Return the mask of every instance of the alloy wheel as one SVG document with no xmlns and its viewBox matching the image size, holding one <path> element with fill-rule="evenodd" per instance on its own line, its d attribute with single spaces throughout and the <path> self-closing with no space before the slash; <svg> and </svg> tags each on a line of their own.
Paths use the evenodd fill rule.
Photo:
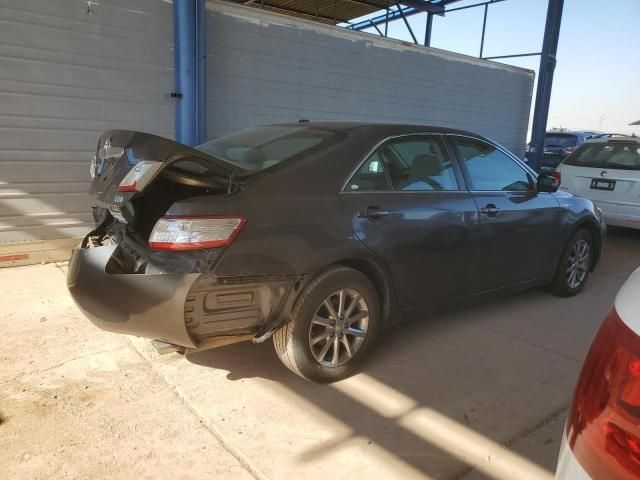
<svg viewBox="0 0 640 480">
<path fill-rule="evenodd" d="M 588 272 L 590 261 L 590 245 L 586 240 L 581 238 L 572 247 L 568 260 L 568 264 L 566 270 L 566 277 L 569 288 L 574 289 L 579 287 L 584 281 Z"/>
<path fill-rule="evenodd" d="M 344 364 L 352 358 L 363 344 L 368 331 L 369 315 L 368 306 L 362 295 L 353 289 L 343 288 L 332 293 L 325 298 L 316 311 L 312 320 L 309 332 L 309 346 L 316 361 L 323 366 L 336 367 Z"/>
</svg>

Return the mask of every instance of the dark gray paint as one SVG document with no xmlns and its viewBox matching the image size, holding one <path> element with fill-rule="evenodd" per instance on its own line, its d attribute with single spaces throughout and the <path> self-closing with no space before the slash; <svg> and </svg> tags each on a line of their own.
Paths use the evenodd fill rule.
<svg viewBox="0 0 640 480">
<path fill-rule="evenodd" d="M 207 323 L 204 335 L 216 335 L 233 330 L 261 335 L 290 319 L 290 308 L 306 284 L 330 266 L 343 265 L 358 269 L 372 280 L 379 294 L 385 323 L 432 312 L 443 305 L 552 282 L 562 253 L 573 233 L 580 227 L 587 228 L 595 240 L 592 267 L 597 261 L 605 228 L 591 201 L 561 192 L 549 193 L 532 188 L 525 192 L 473 192 L 465 187 L 470 184 L 464 162 L 460 162 L 451 138 L 458 135 L 491 141 L 467 132 L 426 126 L 315 122 L 312 127 L 332 131 L 341 141 L 297 159 L 293 158 L 253 174 L 246 170 L 235 177 L 238 187 L 232 194 L 225 189 L 192 191 L 189 197 L 179 201 L 172 200 L 175 184 L 165 183 L 173 160 L 181 149 L 186 156 L 199 156 L 214 165 L 229 164 L 206 154 L 155 136 L 122 131 L 108 132 L 126 150 L 122 158 L 111 161 L 93 185 L 98 202 L 114 201 L 111 192 L 128 170 L 127 164 L 149 158 L 165 162 L 164 170 L 139 193 L 127 194 L 119 207 L 135 212 L 126 226 L 107 218 L 95 240 L 99 244 L 106 231 L 118 239 L 118 251 L 84 248 L 75 250 L 68 276 L 71 294 L 93 323 L 106 330 L 155 337 L 189 347 L 197 343 L 188 332 L 202 332 L 201 323 Z M 441 135 L 463 180 L 459 192 L 430 191 L 344 192 L 341 187 L 376 145 L 393 135 L 422 134 Z M 162 212 L 153 211 L 153 206 L 163 198 L 171 205 L 166 215 L 206 216 L 215 215 L 243 216 L 247 223 L 229 246 L 197 251 L 213 253 L 203 265 L 188 252 L 161 252 L 130 247 L 132 242 L 146 243 L 149 233 L 144 233 L 144 224 L 153 225 Z M 234 292 L 247 300 L 236 310 L 215 311 L 206 301 L 225 285 L 240 286 Z M 382 218 L 363 218 L 362 213 L 372 206 L 390 212 Z M 172 262 L 171 273 L 155 274 L 167 263 L 168 255 L 186 258 L 186 262 Z M 496 214 L 481 213 L 485 201 L 501 208 Z M 184 309 L 186 298 L 201 298 L 194 308 Z M 160 324 L 156 319 L 159 305 L 166 309 Z M 538 175 L 512 157 L 535 180 Z M 174 340 L 186 330 L 190 340 Z M 176 291 L 173 301 L 169 292 Z"/>
</svg>

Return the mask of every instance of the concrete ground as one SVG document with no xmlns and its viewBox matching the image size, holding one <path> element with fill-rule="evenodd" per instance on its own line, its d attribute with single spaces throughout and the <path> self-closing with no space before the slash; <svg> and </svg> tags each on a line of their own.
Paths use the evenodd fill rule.
<svg viewBox="0 0 640 480">
<path fill-rule="evenodd" d="M 0 326 L 4 340 L 0 352 L 0 477 L 11 479 L 103 478 L 204 479 L 365 479 L 551 479 L 567 409 L 580 364 L 594 334 L 622 282 L 640 263 L 640 232 L 612 230 L 606 244 L 603 261 L 580 296 L 563 300 L 535 290 L 452 312 L 425 321 L 406 324 L 385 332 L 361 374 L 328 387 L 300 380 L 281 366 L 270 344 L 239 344 L 182 357 L 174 354 L 158 357 L 146 340 L 103 333 L 90 325 L 75 308 L 64 287 L 65 266 L 53 264 L 0 270 Z"/>
</svg>

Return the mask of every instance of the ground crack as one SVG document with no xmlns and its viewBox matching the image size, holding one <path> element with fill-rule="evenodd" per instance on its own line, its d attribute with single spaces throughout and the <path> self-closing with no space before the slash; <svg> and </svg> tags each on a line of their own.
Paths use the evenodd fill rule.
<svg viewBox="0 0 640 480">
<path fill-rule="evenodd" d="M 247 471 L 251 476 L 257 480 L 268 480 L 267 476 L 260 472 L 240 450 L 229 443 L 225 436 L 195 408 L 190 404 L 182 393 L 164 377 L 152 360 L 146 356 L 129 340 L 131 347 L 144 362 L 148 364 L 151 370 L 175 395 L 178 399 L 187 409 L 200 423 L 218 442 L 222 448 L 238 461 L 239 465 Z"/>
<path fill-rule="evenodd" d="M 569 404 L 566 404 L 555 410 L 534 425 L 523 430 L 512 437 L 502 444 L 505 449 L 509 449 L 519 441 L 529 436 L 547 425 L 565 413 L 569 409 Z M 447 480 L 461 480 L 475 470 L 473 467 L 467 467 L 447 478 Z"/>
<path fill-rule="evenodd" d="M 0 386 L 17 380 L 21 378 L 29 375 L 33 375 L 50 371 L 60 367 L 77 360 L 97 355 L 113 352 L 127 348 L 126 346 L 122 346 L 117 348 L 84 354 L 75 357 L 64 361 L 58 364 L 40 370 L 36 370 L 32 372 L 24 372 L 10 379 L 0 381 Z"/>
</svg>

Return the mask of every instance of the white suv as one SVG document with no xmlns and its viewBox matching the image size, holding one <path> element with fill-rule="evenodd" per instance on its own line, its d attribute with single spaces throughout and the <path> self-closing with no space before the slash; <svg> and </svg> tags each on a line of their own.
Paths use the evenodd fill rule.
<svg viewBox="0 0 640 480">
<path fill-rule="evenodd" d="M 604 137 L 588 140 L 579 147 L 558 166 L 554 174 L 560 183 L 560 190 L 570 192 L 591 199 L 601 210 L 606 223 L 612 225 L 640 229 L 640 137 L 605 136 Z"/>
</svg>

